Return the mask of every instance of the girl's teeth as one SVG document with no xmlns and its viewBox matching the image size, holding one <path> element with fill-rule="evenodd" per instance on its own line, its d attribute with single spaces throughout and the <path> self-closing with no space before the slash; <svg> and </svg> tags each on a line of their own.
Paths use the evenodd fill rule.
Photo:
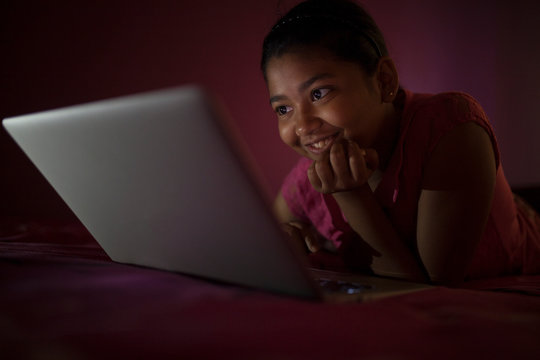
<svg viewBox="0 0 540 360">
<path fill-rule="evenodd" d="M 312 146 L 317 149 L 320 149 L 324 147 L 330 140 L 330 138 L 326 138 L 316 143 L 313 143 Z"/>
</svg>

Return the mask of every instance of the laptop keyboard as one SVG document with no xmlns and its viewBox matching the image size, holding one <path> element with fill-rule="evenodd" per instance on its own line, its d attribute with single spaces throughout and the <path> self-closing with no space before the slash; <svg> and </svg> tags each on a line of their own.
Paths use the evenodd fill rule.
<svg viewBox="0 0 540 360">
<path fill-rule="evenodd" d="M 373 288 L 371 285 L 339 280 L 335 280 L 326 278 L 318 278 L 317 280 L 322 289 L 328 292 L 333 293 L 356 294 L 360 293 L 367 290 L 371 290 Z"/>
</svg>

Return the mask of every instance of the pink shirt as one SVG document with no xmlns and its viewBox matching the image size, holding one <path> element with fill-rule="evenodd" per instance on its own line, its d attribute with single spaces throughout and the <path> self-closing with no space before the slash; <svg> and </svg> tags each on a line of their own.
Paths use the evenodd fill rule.
<svg viewBox="0 0 540 360">
<path fill-rule="evenodd" d="M 472 121 L 483 127 L 491 138 L 497 165 L 495 193 L 487 225 L 468 270 L 469 278 L 475 278 L 519 273 L 530 274 L 540 272 L 540 217 L 524 204 L 515 200 L 504 174 L 500 159 L 498 145 L 492 128 L 479 104 L 470 96 L 462 93 L 418 94 L 404 91 L 405 98 L 400 127 L 400 134 L 396 148 L 375 192 L 376 197 L 400 236 L 410 248 L 416 251 L 416 229 L 418 202 L 420 196 L 423 170 L 430 155 L 441 138 L 459 124 Z M 339 247 L 345 234 L 352 231 L 332 196 L 319 193 L 309 183 L 306 172 L 312 160 L 302 158 L 285 179 L 281 191 L 284 198 L 293 214 L 302 220 L 312 223 L 320 233 Z"/>
</svg>

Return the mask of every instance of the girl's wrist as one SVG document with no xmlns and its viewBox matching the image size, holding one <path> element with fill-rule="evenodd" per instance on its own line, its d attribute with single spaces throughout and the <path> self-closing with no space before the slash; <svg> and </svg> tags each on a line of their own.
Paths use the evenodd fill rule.
<svg viewBox="0 0 540 360">
<path fill-rule="evenodd" d="M 353 189 L 342 191 L 332 193 L 332 195 L 337 202 L 339 203 L 343 201 L 349 201 L 353 199 L 357 199 L 368 196 L 372 196 L 373 193 L 368 183 L 367 182 L 362 185 Z"/>
</svg>

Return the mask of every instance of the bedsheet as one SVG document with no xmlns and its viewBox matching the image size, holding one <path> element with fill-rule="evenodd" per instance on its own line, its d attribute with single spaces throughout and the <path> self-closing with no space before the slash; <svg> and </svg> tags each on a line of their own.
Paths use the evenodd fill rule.
<svg viewBox="0 0 540 360">
<path fill-rule="evenodd" d="M 471 282 L 459 289 L 442 287 L 361 303 L 333 304 L 302 300 L 213 282 L 184 275 L 112 262 L 80 224 L 50 220 L 3 219 L 0 223 L 0 353 L 3 359 L 277 359 L 432 359 L 480 358 L 501 359 L 540 359 L 540 276 L 512 277 Z"/>
</svg>

